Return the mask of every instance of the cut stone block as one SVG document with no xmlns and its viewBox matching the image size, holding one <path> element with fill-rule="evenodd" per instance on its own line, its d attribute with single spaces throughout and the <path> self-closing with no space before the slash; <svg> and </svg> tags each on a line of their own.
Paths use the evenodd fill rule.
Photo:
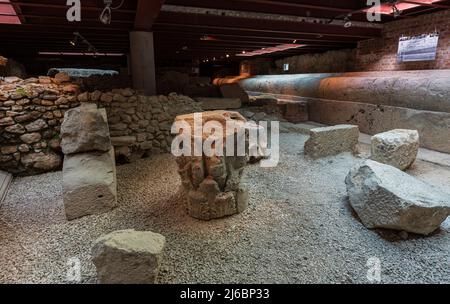
<svg viewBox="0 0 450 304">
<path fill-rule="evenodd" d="M 304 122 L 308 121 L 309 117 L 308 112 L 308 106 L 307 102 L 301 101 L 290 101 L 280 100 L 278 104 L 278 105 L 281 109 L 283 116 L 288 122 L 297 123 Z"/>
<path fill-rule="evenodd" d="M 391 131 L 378 134 L 372 137 L 371 159 L 378 162 L 393 166 L 401 170 L 404 170 L 410 167 L 414 162 L 417 156 L 419 149 L 419 135 L 418 131 L 414 130 L 397 129 Z"/>
<path fill-rule="evenodd" d="M 236 98 L 240 99 L 243 104 L 245 104 L 249 103 L 249 97 L 247 93 L 245 91 L 239 84 L 235 83 L 233 84 L 224 84 L 220 86 L 220 91 L 223 97 L 226 98 Z"/>
<path fill-rule="evenodd" d="M 99 152 L 82 153 L 65 156 L 63 168 L 63 198 L 67 220 L 71 220 L 85 216 L 90 215 L 107 212 L 116 207 L 117 202 L 116 179 L 116 171 L 114 153 L 114 149 L 110 149 L 110 151 L 105 153 Z"/>
<path fill-rule="evenodd" d="M 202 103 L 202 109 L 205 110 L 219 110 L 236 109 L 241 108 L 242 104 L 241 100 L 237 98 L 196 98 L 197 101 Z"/>
<path fill-rule="evenodd" d="M 136 136 L 122 136 L 118 137 L 111 137 L 111 142 L 113 146 L 130 146 L 136 144 L 137 141 Z"/>
<path fill-rule="evenodd" d="M 318 158 L 336 155 L 345 152 L 357 153 L 357 146 L 359 139 L 359 131 L 358 126 L 350 125 L 336 125 L 336 126 L 316 128 L 310 130 L 310 137 L 305 144 L 305 153 L 313 158 Z"/>
<path fill-rule="evenodd" d="M 164 236 L 148 231 L 143 232 L 132 230 L 122 230 L 113 232 L 96 240 L 92 250 L 93 262 L 96 266 L 98 279 L 99 283 L 106 284 L 151 284 L 155 283 L 158 275 L 162 259 L 166 241 Z"/>
<path fill-rule="evenodd" d="M 96 104 L 83 103 L 78 107 L 70 110 L 65 113 L 64 121 L 61 127 L 61 135 L 62 139 L 61 144 L 62 150 L 64 154 L 70 154 L 94 151 L 101 151 L 106 152 L 111 149 L 111 143 L 106 115 L 106 111 L 103 109 L 98 109 Z"/>
<path fill-rule="evenodd" d="M 364 225 L 368 228 L 383 228 L 406 231 L 418 234 L 427 235 L 435 231 L 450 214 L 450 195 L 442 192 L 438 189 L 415 178 L 394 167 L 370 160 L 366 161 L 352 169 L 346 178 L 347 191 L 351 205 L 358 215 Z"/>
</svg>

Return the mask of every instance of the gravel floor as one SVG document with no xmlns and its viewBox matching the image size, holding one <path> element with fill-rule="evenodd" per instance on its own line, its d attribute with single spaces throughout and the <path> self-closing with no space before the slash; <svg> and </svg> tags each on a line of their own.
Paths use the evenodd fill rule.
<svg viewBox="0 0 450 304">
<path fill-rule="evenodd" d="M 95 269 L 90 260 L 90 249 L 95 239 L 104 234 L 119 229 L 151 230 L 165 235 L 168 243 L 160 277 L 160 283 L 367 283 L 368 259 L 376 256 L 381 262 L 383 283 L 450 283 L 450 218 L 445 222 L 439 231 L 429 237 L 409 236 L 406 240 L 404 235 L 390 231 L 375 231 L 365 229 L 352 212 L 347 201 L 344 179 L 350 167 L 360 160 L 350 155 L 342 155 L 315 161 L 303 158 L 303 146 L 306 137 L 298 134 L 281 134 L 281 162 L 276 168 L 263 169 L 256 165 L 247 167 L 243 181 L 250 189 L 250 207 L 245 213 L 225 219 L 203 222 L 190 218 L 184 211 L 182 198 L 178 191 L 180 183 L 176 171 L 176 164 L 169 154 L 118 167 L 119 208 L 107 214 L 92 216 L 69 222 L 65 221 L 61 193 L 61 172 L 14 180 L 7 198 L 0 207 L 0 283 L 66 283 L 69 259 L 77 258 L 81 260 L 83 282 L 95 283 Z M 440 187 L 450 193 L 450 169 L 418 160 L 409 173 Z"/>
</svg>

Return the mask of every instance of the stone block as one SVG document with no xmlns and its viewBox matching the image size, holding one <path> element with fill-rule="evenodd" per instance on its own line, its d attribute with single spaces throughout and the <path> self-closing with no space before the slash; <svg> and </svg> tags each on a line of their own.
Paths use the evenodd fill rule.
<svg viewBox="0 0 450 304">
<path fill-rule="evenodd" d="M 64 121 L 61 127 L 61 136 L 62 140 L 61 144 L 62 150 L 64 154 L 70 154 L 94 151 L 100 151 L 104 152 L 109 151 L 111 147 L 111 142 L 105 109 L 97 109 L 97 105 L 84 103 L 79 107 L 70 110 L 65 113 Z"/>
<path fill-rule="evenodd" d="M 89 215 L 107 212 L 116 207 L 117 201 L 115 156 L 113 148 L 106 152 L 92 152 L 67 155 L 65 157 L 63 168 L 63 199 L 67 218 L 71 220 Z"/>
<path fill-rule="evenodd" d="M 372 137 L 371 148 L 371 159 L 378 162 L 396 167 L 401 170 L 404 170 L 410 167 L 416 159 L 419 149 L 419 133 L 415 130 L 396 129 L 394 130 L 378 134 Z"/>
<path fill-rule="evenodd" d="M 197 102 L 201 102 L 201 106 L 203 110 L 222 110 L 233 109 L 237 109 L 241 108 L 242 104 L 241 100 L 237 98 L 196 98 Z"/>
<path fill-rule="evenodd" d="M 136 136 L 120 136 L 116 137 L 111 137 L 111 142 L 113 146 L 130 146 L 136 144 L 137 141 Z"/>
<path fill-rule="evenodd" d="M 359 139 L 359 130 L 357 126 L 351 125 L 337 125 L 335 126 L 310 129 L 310 137 L 305 144 L 305 154 L 306 154 L 313 158 L 318 158 L 336 155 L 345 152 L 357 153 L 357 146 Z"/>
<path fill-rule="evenodd" d="M 165 237 L 159 234 L 148 231 L 122 230 L 113 232 L 96 240 L 92 250 L 93 263 L 95 264 L 99 283 L 106 284 L 152 284 L 156 282 L 158 276 L 161 263 L 166 242 Z"/>
<path fill-rule="evenodd" d="M 351 205 L 358 215 L 364 225 L 368 228 L 384 228 L 405 231 L 423 235 L 427 235 L 435 231 L 450 214 L 450 195 L 442 192 L 438 189 L 411 176 L 394 167 L 370 160 L 366 161 L 352 169 L 346 178 L 347 191 Z"/>
<path fill-rule="evenodd" d="M 242 104 L 246 104 L 249 103 L 249 97 L 247 93 L 245 91 L 239 84 L 235 83 L 231 84 L 224 84 L 220 86 L 220 90 L 221 94 L 224 98 L 230 98 L 232 99 L 237 98 L 241 100 Z"/>
</svg>

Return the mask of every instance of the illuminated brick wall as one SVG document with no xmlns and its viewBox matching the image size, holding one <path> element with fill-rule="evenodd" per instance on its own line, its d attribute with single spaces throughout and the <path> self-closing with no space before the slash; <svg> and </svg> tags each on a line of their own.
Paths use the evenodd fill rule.
<svg viewBox="0 0 450 304">
<path fill-rule="evenodd" d="M 358 44 L 356 63 L 356 70 L 363 71 L 403 70 L 445 69 L 450 69 L 450 9 L 436 13 L 423 15 L 413 18 L 406 18 L 386 24 L 381 38 L 362 41 Z M 397 63 L 397 57 L 398 43 L 399 39 L 402 35 L 409 36 L 432 33 L 436 30 L 440 33 L 437 57 L 435 61 L 410 62 L 404 63 Z"/>
</svg>

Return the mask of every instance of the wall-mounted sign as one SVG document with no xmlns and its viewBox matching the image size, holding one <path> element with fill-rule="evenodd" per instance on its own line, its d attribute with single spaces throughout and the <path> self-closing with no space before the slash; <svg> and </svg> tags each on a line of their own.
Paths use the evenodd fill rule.
<svg viewBox="0 0 450 304">
<path fill-rule="evenodd" d="M 431 34 L 426 34 L 418 36 L 406 37 L 401 37 L 399 41 L 398 53 L 397 57 L 399 62 L 424 61 L 431 61 L 436 59 L 436 55 L 439 37 L 437 33 Z"/>
</svg>

